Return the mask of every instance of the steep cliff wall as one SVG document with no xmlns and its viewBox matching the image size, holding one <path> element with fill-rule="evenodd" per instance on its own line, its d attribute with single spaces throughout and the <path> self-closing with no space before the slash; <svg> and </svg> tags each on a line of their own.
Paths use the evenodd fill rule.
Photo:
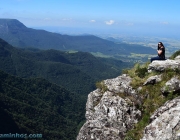
<svg viewBox="0 0 180 140">
<path fill-rule="evenodd" d="M 116 78 L 112 79 L 108 79 L 101 82 L 97 84 L 97 89 L 89 94 L 86 106 L 86 121 L 80 130 L 76 140 L 115 140 L 132 139 L 152 140 L 177 139 L 180 135 L 180 97 L 178 97 L 180 92 L 180 61 L 179 56 L 174 60 L 158 61 L 154 61 L 150 64 L 146 64 L 142 66 L 136 65 L 132 70 L 127 70 L 120 76 Z"/>
<path fill-rule="evenodd" d="M 106 88 L 104 92 L 103 89 L 98 89 L 94 91 L 89 94 L 88 99 L 86 106 L 86 122 L 83 126 L 80 131 L 77 139 L 79 140 L 83 139 L 83 140 L 87 139 L 88 140 L 92 139 L 96 140 L 98 139 L 102 140 L 109 139 L 120 139 L 124 137 L 128 129 L 131 129 L 135 122 L 136 124 L 141 115 L 141 111 L 137 110 L 136 106 L 134 106 L 132 101 L 128 98 L 124 99 L 117 94 L 123 93 L 132 94 L 133 96 L 137 96 L 135 92 L 130 85 L 131 79 L 130 77 L 124 74 L 124 75 L 118 77 L 114 79 L 110 79 L 106 80 L 102 83 Z"/>
</svg>

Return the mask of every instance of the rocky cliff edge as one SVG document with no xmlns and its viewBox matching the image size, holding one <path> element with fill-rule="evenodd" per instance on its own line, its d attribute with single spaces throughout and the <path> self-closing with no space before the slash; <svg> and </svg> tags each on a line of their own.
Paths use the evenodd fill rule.
<svg viewBox="0 0 180 140">
<path fill-rule="evenodd" d="M 97 83 L 97 89 L 93 91 L 88 95 L 88 99 L 86 105 L 86 121 L 80 130 L 76 140 L 129 140 L 139 139 L 146 140 L 163 140 L 165 139 L 172 140 L 180 138 L 180 69 L 180 56 L 178 56 L 173 60 L 168 59 L 164 61 L 153 61 L 152 63 L 141 66 L 138 63 L 133 69 L 124 71 L 124 74 L 113 79 L 108 79 L 101 82 Z"/>
</svg>

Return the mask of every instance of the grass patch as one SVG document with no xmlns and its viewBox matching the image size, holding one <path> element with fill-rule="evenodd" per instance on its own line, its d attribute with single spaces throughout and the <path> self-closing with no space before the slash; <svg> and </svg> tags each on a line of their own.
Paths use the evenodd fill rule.
<svg viewBox="0 0 180 140">
<path fill-rule="evenodd" d="M 99 81 L 101 82 L 96 82 L 96 88 L 99 88 L 101 91 L 102 92 L 104 93 L 105 92 L 108 90 L 107 86 L 105 85 L 103 81 Z"/>
<path fill-rule="evenodd" d="M 170 58 L 170 59 L 174 59 L 176 56 L 180 55 L 180 50 L 178 51 L 176 51 Z"/>
</svg>

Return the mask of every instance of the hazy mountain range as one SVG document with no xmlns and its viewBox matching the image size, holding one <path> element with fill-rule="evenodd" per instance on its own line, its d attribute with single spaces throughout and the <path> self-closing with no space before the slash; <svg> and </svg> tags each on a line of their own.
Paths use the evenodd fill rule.
<svg viewBox="0 0 180 140">
<path fill-rule="evenodd" d="M 43 30 L 38 30 L 26 27 L 24 24 L 15 19 L 0 19 L 0 37 L 9 43 L 14 46 L 23 48 L 27 47 L 31 47 L 41 49 L 49 49 L 66 50 L 71 50 L 87 52 L 100 52 L 104 54 L 110 55 L 114 55 L 136 53 L 154 54 L 154 49 L 147 47 L 139 45 L 135 45 L 123 43 L 119 43 L 117 44 L 112 41 L 110 41 L 91 35 L 74 36 L 66 35 L 62 35 L 58 33 L 54 33 Z"/>
</svg>

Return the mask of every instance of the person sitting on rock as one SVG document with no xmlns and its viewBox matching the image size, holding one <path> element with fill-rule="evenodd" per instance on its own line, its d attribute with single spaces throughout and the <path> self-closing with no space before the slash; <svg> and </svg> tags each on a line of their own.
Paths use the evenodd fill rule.
<svg viewBox="0 0 180 140">
<path fill-rule="evenodd" d="M 153 57 L 151 58 L 151 62 L 153 62 L 155 60 L 165 60 L 165 48 L 162 42 L 160 42 L 159 41 L 157 50 L 158 56 L 157 57 Z"/>
</svg>

